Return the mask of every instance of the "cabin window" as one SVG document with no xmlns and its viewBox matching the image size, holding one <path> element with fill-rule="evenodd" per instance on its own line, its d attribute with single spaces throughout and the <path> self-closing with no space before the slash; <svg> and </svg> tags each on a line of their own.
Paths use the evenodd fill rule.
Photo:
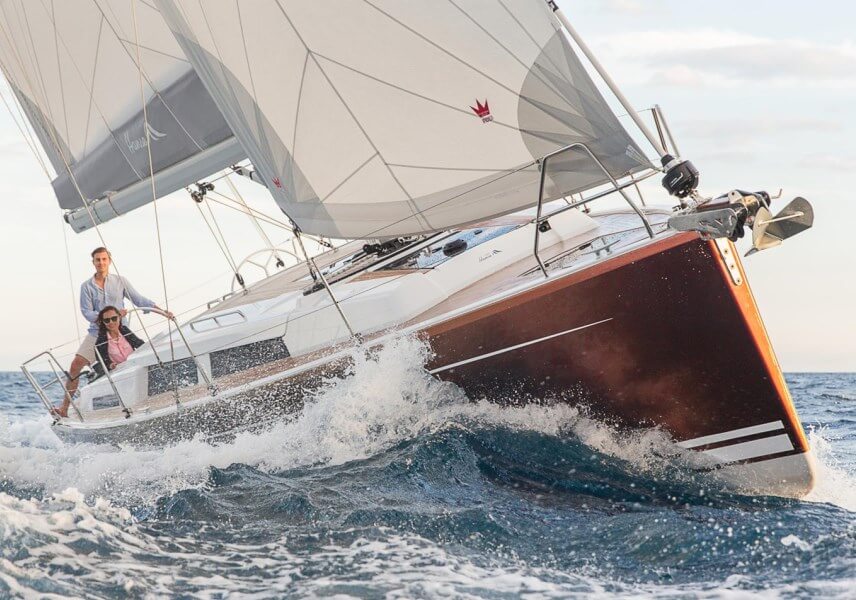
<svg viewBox="0 0 856 600">
<path fill-rule="evenodd" d="M 179 388 L 189 387 L 198 384 L 199 378 L 195 361 L 191 358 L 162 363 L 163 367 L 158 364 L 148 366 L 148 395 L 153 396 Z"/>
<path fill-rule="evenodd" d="M 119 398 L 116 394 L 109 394 L 111 395 L 98 396 L 92 397 L 92 410 L 94 411 L 118 407 L 120 405 Z"/>
<path fill-rule="evenodd" d="M 288 358 L 290 354 L 285 344 L 281 338 L 274 338 L 231 348 L 215 351 L 210 354 L 211 371 L 214 378 L 248 369 L 277 360 Z"/>
</svg>

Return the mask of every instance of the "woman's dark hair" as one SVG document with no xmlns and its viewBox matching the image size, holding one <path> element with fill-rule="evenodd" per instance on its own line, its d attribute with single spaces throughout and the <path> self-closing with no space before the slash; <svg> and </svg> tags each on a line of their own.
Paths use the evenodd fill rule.
<svg viewBox="0 0 856 600">
<path fill-rule="evenodd" d="M 100 334 L 106 332 L 106 326 L 103 321 L 103 318 L 106 312 L 112 311 L 121 316 L 120 310 L 113 306 L 109 305 L 103 308 L 98 314 L 97 318 L 97 322 Z"/>
</svg>

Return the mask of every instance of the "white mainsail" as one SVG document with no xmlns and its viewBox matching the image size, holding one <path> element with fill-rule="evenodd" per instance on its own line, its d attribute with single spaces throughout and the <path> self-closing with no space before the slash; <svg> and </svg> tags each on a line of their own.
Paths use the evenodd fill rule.
<svg viewBox="0 0 856 600">
<path fill-rule="evenodd" d="M 93 225 L 90 214 L 100 223 L 153 201 L 150 173 L 154 171 L 156 196 L 164 195 L 247 157 L 155 7 L 144 1 L 132 6 L 129 0 L 0 0 L 0 66 L 49 158 L 57 177 L 52 182 L 60 207 L 68 211 L 66 218 L 77 232 Z M 148 136 L 143 113 L 143 97 L 146 103 Z M 149 163 L 149 139 L 151 143 L 152 167 Z M 144 77 L 141 95 L 140 68 Z"/>
<path fill-rule="evenodd" d="M 441 0 L 425 2 L 394 0 L 260 0 L 250 3 L 215 0 L 156 0 L 162 15 L 283 211 L 304 231 L 340 238 L 377 238 L 436 231 L 514 211 L 535 204 L 538 192 L 537 158 L 576 142 L 587 144 L 615 178 L 648 165 L 646 159 L 614 116 L 580 63 L 544 0 Z M 574 193 L 608 181 L 601 170 L 581 152 L 551 164 L 548 191 L 551 198 Z"/>
</svg>

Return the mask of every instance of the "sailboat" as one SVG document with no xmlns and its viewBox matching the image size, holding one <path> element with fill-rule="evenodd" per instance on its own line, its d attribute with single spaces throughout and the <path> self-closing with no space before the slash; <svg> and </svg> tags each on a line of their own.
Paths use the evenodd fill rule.
<svg viewBox="0 0 856 600">
<path fill-rule="evenodd" d="M 661 110 L 653 110 L 655 129 L 635 110 L 555 2 L 542 0 L 457 0 L 446 3 L 373 0 L 236 2 L 79 0 L 50 4 L 2 0 L 0 64 L 22 110 L 57 175 L 52 184 L 69 226 L 76 231 L 104 227 L 108 221 L 188 185 L 200 196 L 212 187 L 200 179 L 247 159 L 236 172 L 263 184 L 292 226 L 303 260 L 210 305 L 207 310 L 153 338 L 117 369 L 82 386 L 68 417 L 57 418 L 52 429 L 67 442 L 157 445 L 200 434 L 216 439 L 296 415 L 326 379 L 346 372 L 355 352 L 371 352 L 403 336 L 417 336 L 431 347 L 426 371 L 463 389 L 469 397 L 507 404 L 554 402 L 576 404 L 618 428 L 660 427 L 713 478 L 742 491 L 800 496 L 812 489 L 811 451 L 733 243 L 751 230 L 754 252 L 775 246 L 812 225 L 812 205 L 798 197 L 774 215 L 770 193 L 733 190 L 709 198 L 698 191 L 699 171 L 679 154 Z M 601 79 L 657 156 L 651 160 L 613 112 L 588 70 Z M 62 385 L 62 367 L 48 351 L 23 364 L 24 372 L 49 409 L 48 385 L 31 372 L 37 358 L 53 365 L 53 384 Z M 661 208 L 635 196 L 642 180 L 662 178 Z M 303 241 L 312 235 L 347 241 L 320 254 L 306 253 Z"/>
</svg>

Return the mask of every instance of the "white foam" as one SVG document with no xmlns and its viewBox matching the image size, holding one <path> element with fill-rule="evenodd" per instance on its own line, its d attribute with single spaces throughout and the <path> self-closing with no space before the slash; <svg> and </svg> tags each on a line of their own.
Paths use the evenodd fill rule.
<svg viewBox="0 0 856 600">
<path fill-rule="evenodd" d="M 846 470 L 837 457 L 827 437 L 827 428 L 808 427 L 809 444 L 815 456 L 816 474 L 815 488 L 803 499 L 807 501 L 830 503 L 856 513 L 856 480 L 853 475 Z"/>
<path fill-rule="evenodd" d="M 792 546 L 797 548 L 802 551 L 806 552 L 810 551 L 813 547 L 812 545 L 793 534 L 791 534 L 786 536 L 781 539 L 781 543 L 786 546 Z"/>
</svg>

